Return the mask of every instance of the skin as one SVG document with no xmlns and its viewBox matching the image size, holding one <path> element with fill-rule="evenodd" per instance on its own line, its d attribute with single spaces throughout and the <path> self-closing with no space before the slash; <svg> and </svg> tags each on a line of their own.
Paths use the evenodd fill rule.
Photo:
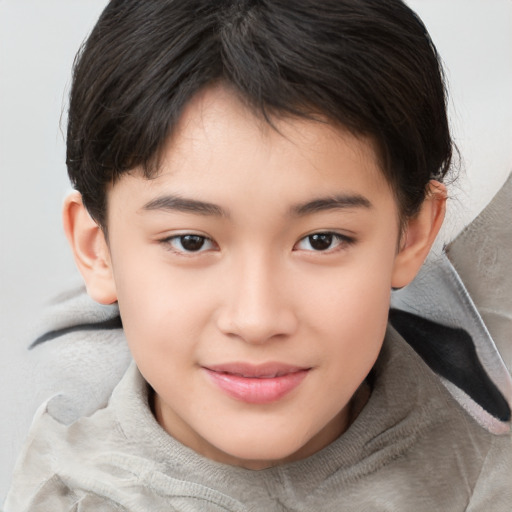
<svg viewBox="0 0 512 512">
<path fill-rule="evenodd" d="M 399 213 L 394 194 L 382 174 L 372 142 L 325 123 L 294 119 L 273 119 L 277 131 L 256 117 L 226 89 L 218 87 L 205 90 L 190 102 L 166 147 L 159 176 L 147 181 L 136 168 L 108 189 L 108 244 L 101 229 L 90 219 L 77 192 L 69 197 L 64 208 L 65 229 L 91 296 L 103 304 L 118 301 L 128 344 L 142 374 L 155 391 L 154 406 L 157 421 L 171 435 L 199 453 L 214 460 L 255 470 L 307 457 L 325 447 L 343 433 L 354 419 L 354 397 L 378 356 L 385 335 L 391 288 L 403 286 L 412 280 L 428 252 L 444 217 L 445 188 L 435 182 L 418 216 L 408 221 L 400 238 Z M 305 378 L 285 396 L 267 403 L 249 403 L 229 395 L 212 380 L 205 368 L 236 362 L 258 365 L 271 362 L 304 368 Z M 184 239 L 183 235 L 195 235 L 200 238 Z"/>
</svg>

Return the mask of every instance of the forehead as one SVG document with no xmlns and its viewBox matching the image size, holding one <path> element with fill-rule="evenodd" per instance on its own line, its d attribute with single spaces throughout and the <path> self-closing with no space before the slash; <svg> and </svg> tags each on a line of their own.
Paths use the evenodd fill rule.
<svg viewBox="0 0 512 512">
<path fill-rule="evenodd" d="M 325 196 L 336 193 L 376 196 L 390 193 L 388 184 L 381 170 L 376 146 L 370 138 L 357 137 L 327 121 L 288 117 L 272 117 L 269 122 L 249 108 L 229 89 L 218 86 L 203 90 L 187 104 L 178 123 L 163 150 L 157 175 L 147 181 L 140 171 L 136 170 L 119 181 L 137 180 L 138 184 L 131 191 L 143 201 L 165 189 L 175 194 L 207 200 L 213 197 L 218 201 L 231 201 L 234 194 L 244 193 L 248 199 L 263 195 L 269 199 L 298 202 L 307 200 L 309 195 Z"/>
<path fill-rule="evenodd" d="M 340 148 L 353 153 L 355 158 L 365 158 L 371 166 L 379 166 L 376 146 L 370 138 L 353 136 L 345 129 L 332 123 L 324 115 L 319 115 L 313 120 L 287 115 L 276 115 L 265 118 L 262 113 L 249 106 L 230 88 L 219 85 L 205 89 L 195 96 L 186 106 L 174 132 L 167 145 L 166 157 L 170 158 L 174 154 L 179 155 L 182 149 L 188 151 L 193 148 L 201 152 L 216 149 L 215 155 L 225 154 L 232 158 L 234 151 L 233 143 L 244 143 L 249 150 L 251 144 L 260 151 L 266 146 L 270 155 L 272 151 L 290 150 L 305 156 L 308 150 L 315 159 L 323 154 L 329 155 Z"/>
</svg>

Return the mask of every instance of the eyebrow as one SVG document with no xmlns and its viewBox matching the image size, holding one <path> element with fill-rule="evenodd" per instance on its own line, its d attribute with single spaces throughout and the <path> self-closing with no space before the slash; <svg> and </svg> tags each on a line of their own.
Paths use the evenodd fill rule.
<svg viewBox="0 0 512 512">
<path fill-rule="evenodd" d="M 328 197 L 320 198 L 310 201 L 292 206 L 290 210 L 290 213 L 295 216 L 303 216 L 324 211 L 342 209 L 364 208 L 369 209 L 373 208 L 372 204 L 368 199 L 361 195 L 357 194 L 342 194 Z"/>
<path fill-rule="evenodd" d="M 227 217 L 228 213 L 224 209 L 217 205 L 210 203 L 192 199 L 185 198 L 178 196 L 170 195 L 166 195 L 154 199 L 145 204 L 142 208 L 145 211 L 152 211 L 156 210 L 173 211 L 203 215 L 208 216 L 220 216 Z"/>
<path fill-rule="evenodd" d="M 228 217 L 228 212 L 218 205 L 211 203 L 182 197 L 173 195 L 165 195 L 154 199 L 145 204 L 142 208 L 145 211 L 163 210 L 166 211 L 175 211 L 209 216 Z M 293 216 L 303 216 L 324 211 L 340 209 L 366 208 L 370 210 L 373 206 L 369 200 L 361 195 L 342 195 L 344 194 L 330 197 L 318 198 L 304 203 L 300 203 L 291 207 L 289 212 Z"/>
</svg>

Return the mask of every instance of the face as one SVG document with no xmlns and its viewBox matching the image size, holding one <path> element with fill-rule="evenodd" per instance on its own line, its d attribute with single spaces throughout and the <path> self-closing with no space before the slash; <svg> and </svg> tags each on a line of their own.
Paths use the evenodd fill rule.
<svg viewBox="0 0 512 512">
<path fill-rule="evenodd" d="M 274 119 L 277 131 L 255 117 L 230 93 L 217 87 L 198 95 L 188 106 L 166 148 L 161 171 L 155 179 L 147 180 L 137 171 L 123 176 L 108 192 L 109 249 L 115 289 L 129 346 L 140 370 L 155 392 L 155 409 L 158 422 L 179 441 L 211 459 L 251 468 L 261 468 L 306 457 L 334 441 L 349 425 L 352 398 L 377 358 L 385 333 L 399 229 L 398 212 L 392 191 L 382 175 L 372 142 L 351 135 L 328 124 L 296 119 Z"/>
</svg>

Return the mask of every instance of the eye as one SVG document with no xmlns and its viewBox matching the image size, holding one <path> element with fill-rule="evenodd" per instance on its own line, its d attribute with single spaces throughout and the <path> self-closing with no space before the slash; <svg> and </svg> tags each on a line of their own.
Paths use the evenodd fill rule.
<svg viewBox="0 0 512 512">
<path fill-rule="evenodd" d="M 185 234 L 181 235 L 178 235 L 166 238 L 161 242 L 171 247 L 170 249 L 178 253 L 198 253 L 213 249 L 215 246 L 213 242 L 210 238 L 201 235 L 193 234 Z"/>
<path fill-rule="evenodd" d="M 314 233 L 303 238 L 297 243 L 295 247 L 297 250 L 301 250 L 319 252 L 329 252 L 334 251 L 343 247 L 354 243 L 354 239 L 337 233 L 327 232 L 322 232 L 320 233 Z"/>
</svg>

